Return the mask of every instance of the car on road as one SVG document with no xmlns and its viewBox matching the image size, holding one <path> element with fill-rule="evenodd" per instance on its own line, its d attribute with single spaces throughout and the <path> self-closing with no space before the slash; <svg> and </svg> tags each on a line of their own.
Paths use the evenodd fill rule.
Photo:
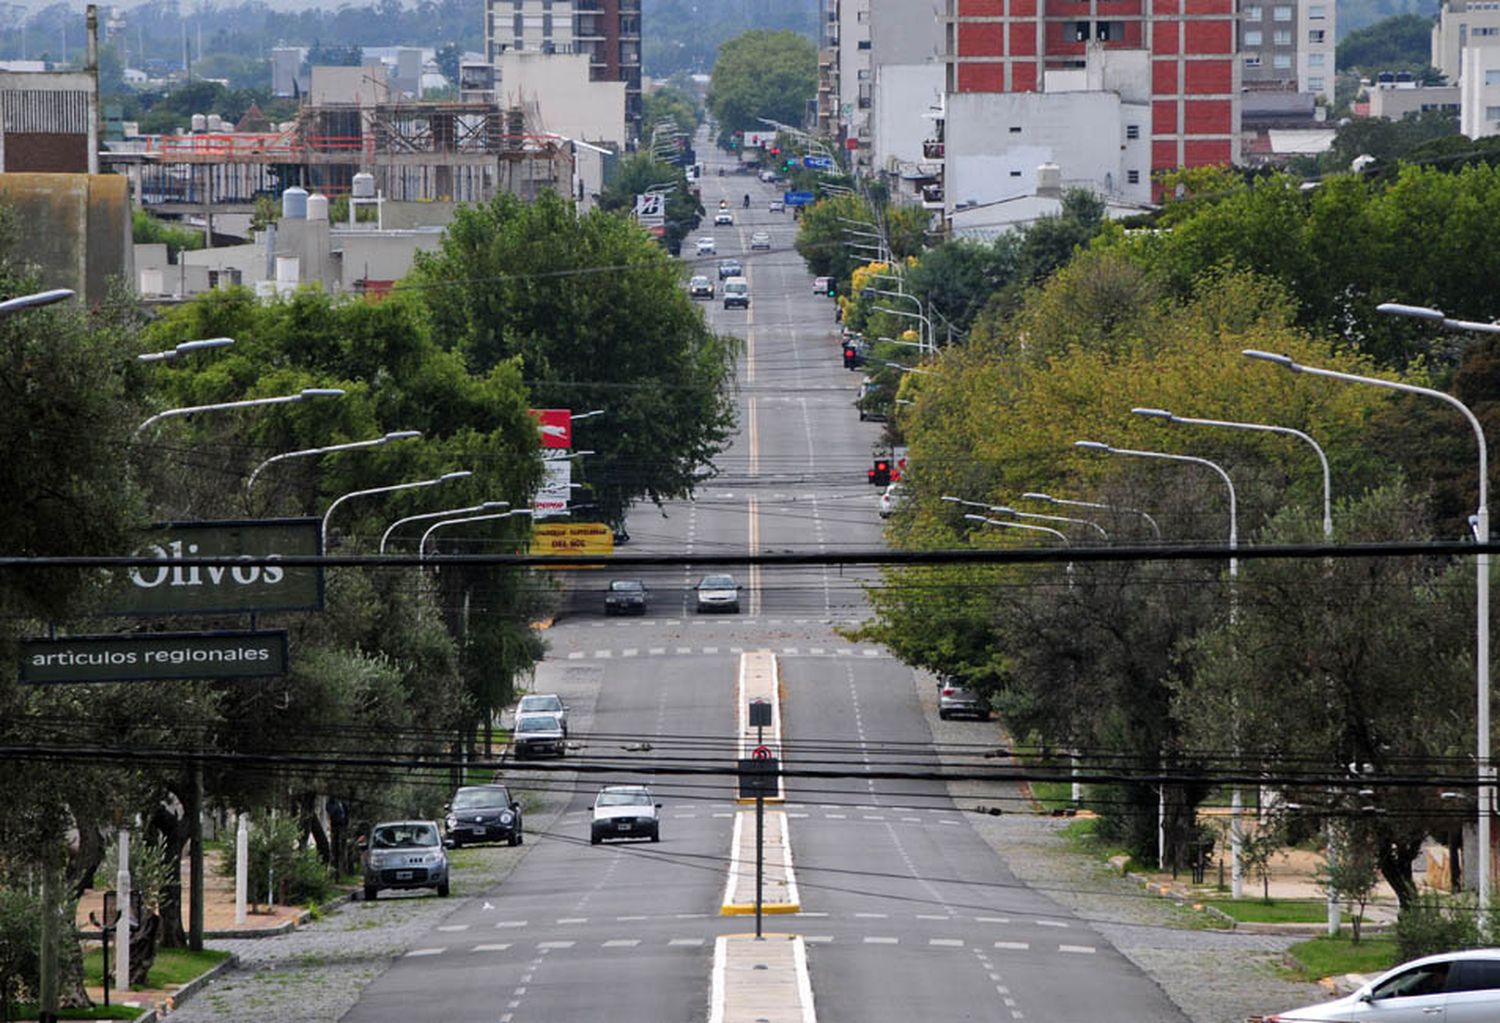
<svg viewBox="0 0 1500 1023">
<path fill-rule="evenodd" d="M 521 803 L 514 799 L 506 785 L 485 784 L 459 787 L 448 805 L 444 823 L 447 840 L 452 848 L 459 848 L 468 842 L 504 841 L 511 846 L 521 845 L 524 841 Z"/>
<path fill-rule="evenodd" d="M 1265 1023 L 1362 1023 L 1367 1020 L 1394 1023 L 1436 1020 L 1448 1023 L 1480 1023 L 1500 1019 L 1500 949 L 1490 948 L 1445 953 L 1412 960 L 1384 973 L 1347 996 L 1327 1002 L 1262 1017 Z"/>
<path fill-rule="evenodd" d="M 732 226 L 734 223 L 733 213 L 726 209 L 721 209 L 715 214 L 714 223 L 715 226 Z"/>
<path fill-rule="evenodd" d="M 771 199 L 768 205 L 768 212 L 775 213 L 780 213 L 784 212 L 785 206 L 783 199 Z"/>
<path fill-rule="evenodd" d="M 711 574 L 703 577 L 696 587 L 696 610 L 701 613 L 716 611 L 738 612 L 740 608 L 739 594 L 740 586 L 730 574 Z"/>
<path fill-rule="evenodd" d="M 759 175 L 759 179 L 765 183 L 772 184 L 777 183 L 780 179 L 774 170 L 762 170 Z"/>
<path fill-rule="evenodd" d="M 879 382 L 867 377 L 861 383 L 858 397 L 855 403 L 857 408 L 859 421 L 885 422 L 887 417 L 880 401 L 882 391 Z"/>
<path fill-rule="evenodd" d="M 991 712 L 988 697 L 976 690 L 965 687 L 957 678 L 945 677 L 939 682 L 939 718 L 946 720 L 958 715 L 972 716 L 984 721 L 990 720 Z"/>
<path fill-rule="evenodd" d="M 767 250 L 771 249 L 771 237 L 769 233 L 764 231 L 757 231 L 752 234 L 750 242 L 750 246 L 751 250 Z"/>
<path fill-rule="evenodd" d="M 661 805 L 654 802 L 646 786 L 617 785 L 602 787 L 596 797 L 591 825 L 590 842 L 596 845 L 607 839 L 647 838 L 652 842 L 660 842 L 659 813 Z"/>
<path fill-rule="evenodd" d="M 705 298 L 710 300 L 714 299 L 714 284 L 708 277 L 701 275 L 694 275 L 689 282 L 690 297 L 694 299 Z"/>
<path fill-rule="evenodd" d="M 833 277 L 821 276 L 814 279 L 812 287 L 812 294 L 819 296 L 827 296 L 833 284 Z"/>
<path fill-rule="evenodd" d="M 697 255 L 707 255 L 716 254 L 716 240 L 712 237 L 700 237 L 696 243 L 696 251 Z"/>
<path fill-rule="evenodd" d="M 527 694 L 521 698 L 517 705 L 515 716 L 517 724 L 525 717 L 532 715 L 547 715 L 556 718 L 564 733 L 568 731 L 568 705 L 555 693 Z"/>
<path fill-rule="evenodd" d="M 641 580 L 624 579 L 611 581 L 605 596 L 605 615 L 631 613 L 644 615 L 648 609 L 649 591 Z"/>
<path fill-rule="evenodd" d="M 879 516 L 884 519 L 890 517 L 908 500 L 908 494 L 904 486 L 899 482 L 890 484 L 883 490 L 879 500 Z"/>
<path fill-rule="evenodd" d="M 743 277 L 731 277 L 723 283 L 723 305 L 725 309 L 736 307 L 748 309 L 750 304 L 748 281 Z"/>
<path fill-rule="evenodd" d="M 365 901 L 374 901 L 380 891 L 431 888 L 441 897 L 448 897 L 450 889 L 449 864 L 436 821 L 427 820 L 402 820 L 376 823 L 362 843 L 363 877 L 363 893 Z"/>
<path fill-rule="evenodd" d="M 566 733 L 556 717 L 548 714 L 533 714 L 517 720 L 512 733 L 512 748 L 516 759 L 527 759 L 545 755 L 564 757 L 566 753 Z"/>
<path fill-rule="evenodd" d="M 717 271 L 719 280 L 723 281 L 730 278 L 743 276 L 743 267 L 737 259 L 723 259 L 718 264 Z"/>
</svg>

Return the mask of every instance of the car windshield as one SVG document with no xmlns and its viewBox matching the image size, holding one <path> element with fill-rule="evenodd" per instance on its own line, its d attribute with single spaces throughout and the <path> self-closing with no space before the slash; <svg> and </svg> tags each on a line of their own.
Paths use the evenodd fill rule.
<svg viewBox="0 0 1500 1023">
<path fill-rule="evenodd" d="M 611 590 L 618 592 L 637 592 L 643 590 L 643 585 L 641 582 L 632 580 L 619 580 L 611 582 Z"/>
<path fill-rule="evenodd" d="M 704 577 L 700 584 L 700 588 L 705 589 L 733 589 L 736 585 L 732 576 L 726 575 L 714 575 Z"/>
<path fill-rule="evenodd" d="M 525 718 L 517 724 L 516 730 L 520 732 L 560 731 L 556 718 L 550 715 L 537 715 Z"/>
<path fill-rule="evenodd" d="M 651 805 L 651 799 L 648 792 L 641 790 L 607 790 L 600 793 L 597 799 L 597 805 L 605 806 Z"/>
<path fill-rule="evenodd" d="M 495 807 L 508 807 L 511 801 L 508 791 L 503 788 L 474 788 L 460 790 L 455 796 L 452 803 L 452 810 L 468 810 Z"/>
<path fill-rule="evenodd" d="M 420 823 L 404 824 L 382 825 L 374 829 L 372 840 L 373 847 L 383 849 L 437 846 L 439 842 L 436 828 L 430 824 Z"/>
<path fill-rule="evenodd" d="M 518 713 L 547 712 L 557 712 L 563 709 L 560 698 L 554 695 L 523 696 L 518 706 Z"/>
</svg>

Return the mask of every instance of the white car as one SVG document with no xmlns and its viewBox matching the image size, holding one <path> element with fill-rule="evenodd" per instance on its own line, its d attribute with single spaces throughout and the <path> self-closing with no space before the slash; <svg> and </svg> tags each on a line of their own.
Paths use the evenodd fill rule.
<svg viewBox="0 0 1500 1023">
<path fill-rule="evenodd" d="M 732 576 L 727 574 L 713 574 L 702 577 L 696 589 L 696 610 L 701 613 L 721 610 L 731 612 L 738 612 L 740 608 L 739 596 L 740 587 Z"/>
<path fill-rule="evenodd" d="M 780 199 L 773 199 L 769 201 L 768 211 L 772 213 L 780 213 L 784 212 L 784 201 Z"/>
<path fill-rule="evenodd" d="M 691 298 L 706 298 L 712 300 L 715 293 L 714 284 L 707 276 L 695 275 L 689 280 L 689 290 Z"/>
<path fill-rule="evenodd" d="M 1367 1021 L 1398 1023 L 1435 1020 L 1451 1023 L 1486 1023 L 1500 1018 L 1500 949 L 1492 948 L 1447 953 L 1417 959 L 1390 970 L 1346 997 L 1264 1017 L 1265 1023 L 1360 1023 Z"/>
<path fill-rule="evenodd" d="M 767 250 L 771 249 L 771 238 L 768 232 L 760 231 L 752 233 L 750 244 L 752 250 L 762 249 Z"/>
<path fill-rule="evenodd" d="M 886 487 L 880 496 L 879 509 L 879 516 L 884 519 L 889 517 L 905 503 L 907 495 L 901 483 L 892 483 Z"/>
<path fill-rule="evenodd" d="M 647 838 L 652 842 L 660 842 L 659 818 L 660 804 L 654 802 L 648 789 L 644 786 L 618 785 L 603 787 L 596 797 L 591 825 L 590 843 L 596 845 L 606 839 L 629 838 Z"/>
<path fill-rule="evenodd" d="M 696 251 L 698 255 L 705 255 L 716 254 L 716 240 L 712 237 L 700 237 L 696 243 Z"/>
<path fill-rule="evenodd" d="M 524 696 L 520 699 L 515 712 L 515 719 L 517 724 L 526 717 L 532 715 L 545 715 L 556 718 L 564 734 L 567 734 L 568 722 L 567 718 L 568 706 L 557 694 L 532 694 Z"/>
<path fill-rule="evenodd" d="M 732 213 L 727 210 L 721 210 L 715 214 L 714 224 L 717 226 L 731 226 L 735 223 Z"/>
</svg>

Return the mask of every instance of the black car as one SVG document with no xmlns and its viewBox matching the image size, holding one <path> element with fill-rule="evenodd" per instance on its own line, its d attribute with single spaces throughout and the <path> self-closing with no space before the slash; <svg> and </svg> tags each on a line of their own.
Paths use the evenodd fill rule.
<svg viewBox="0 0 1500 1023">
<path fill-rule="evenodd" d="M 743 268 L 739 260 L 729 259 L 719 261 L 718 268 L 718 277 L 720 281 L 726 280 L 732 277 L 738 277 L 743 276 Z"/>
<path fill-rule="evenodd" d="M 605 615 L 629 613 L 645 615 L 648 605 L 648 590 L 640 580 L 612 580 L 605 597 Z"/>
<path fill-rule="evenodd" d="M 514 799 L 506 786 L 495 784 L 460 787 L 454 794 L 444 822 L 448 841 L 454 849 L 470 842 L 504 841 L 513 847 L 524 843 L 521 803 Z"/>
</svg>

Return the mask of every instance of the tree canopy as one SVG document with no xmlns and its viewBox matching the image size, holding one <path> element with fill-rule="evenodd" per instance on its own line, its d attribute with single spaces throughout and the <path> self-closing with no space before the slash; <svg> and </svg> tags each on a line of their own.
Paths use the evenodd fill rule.
<svg viewBox="0 0 1500 1023">
<path fill-rule="evenodd" d="M 817 49 L 809 39 L 792 31 L 753 30 L 721 44 L 714 66 L 707 103 L 718 123 L 720 145 L 726 145 L 735 132 L 765 129 L 764 119 L 791 124 L 800 124 L 805 113 L 807 101 L 814 96 L 817 84 Z"/>
</svg>

